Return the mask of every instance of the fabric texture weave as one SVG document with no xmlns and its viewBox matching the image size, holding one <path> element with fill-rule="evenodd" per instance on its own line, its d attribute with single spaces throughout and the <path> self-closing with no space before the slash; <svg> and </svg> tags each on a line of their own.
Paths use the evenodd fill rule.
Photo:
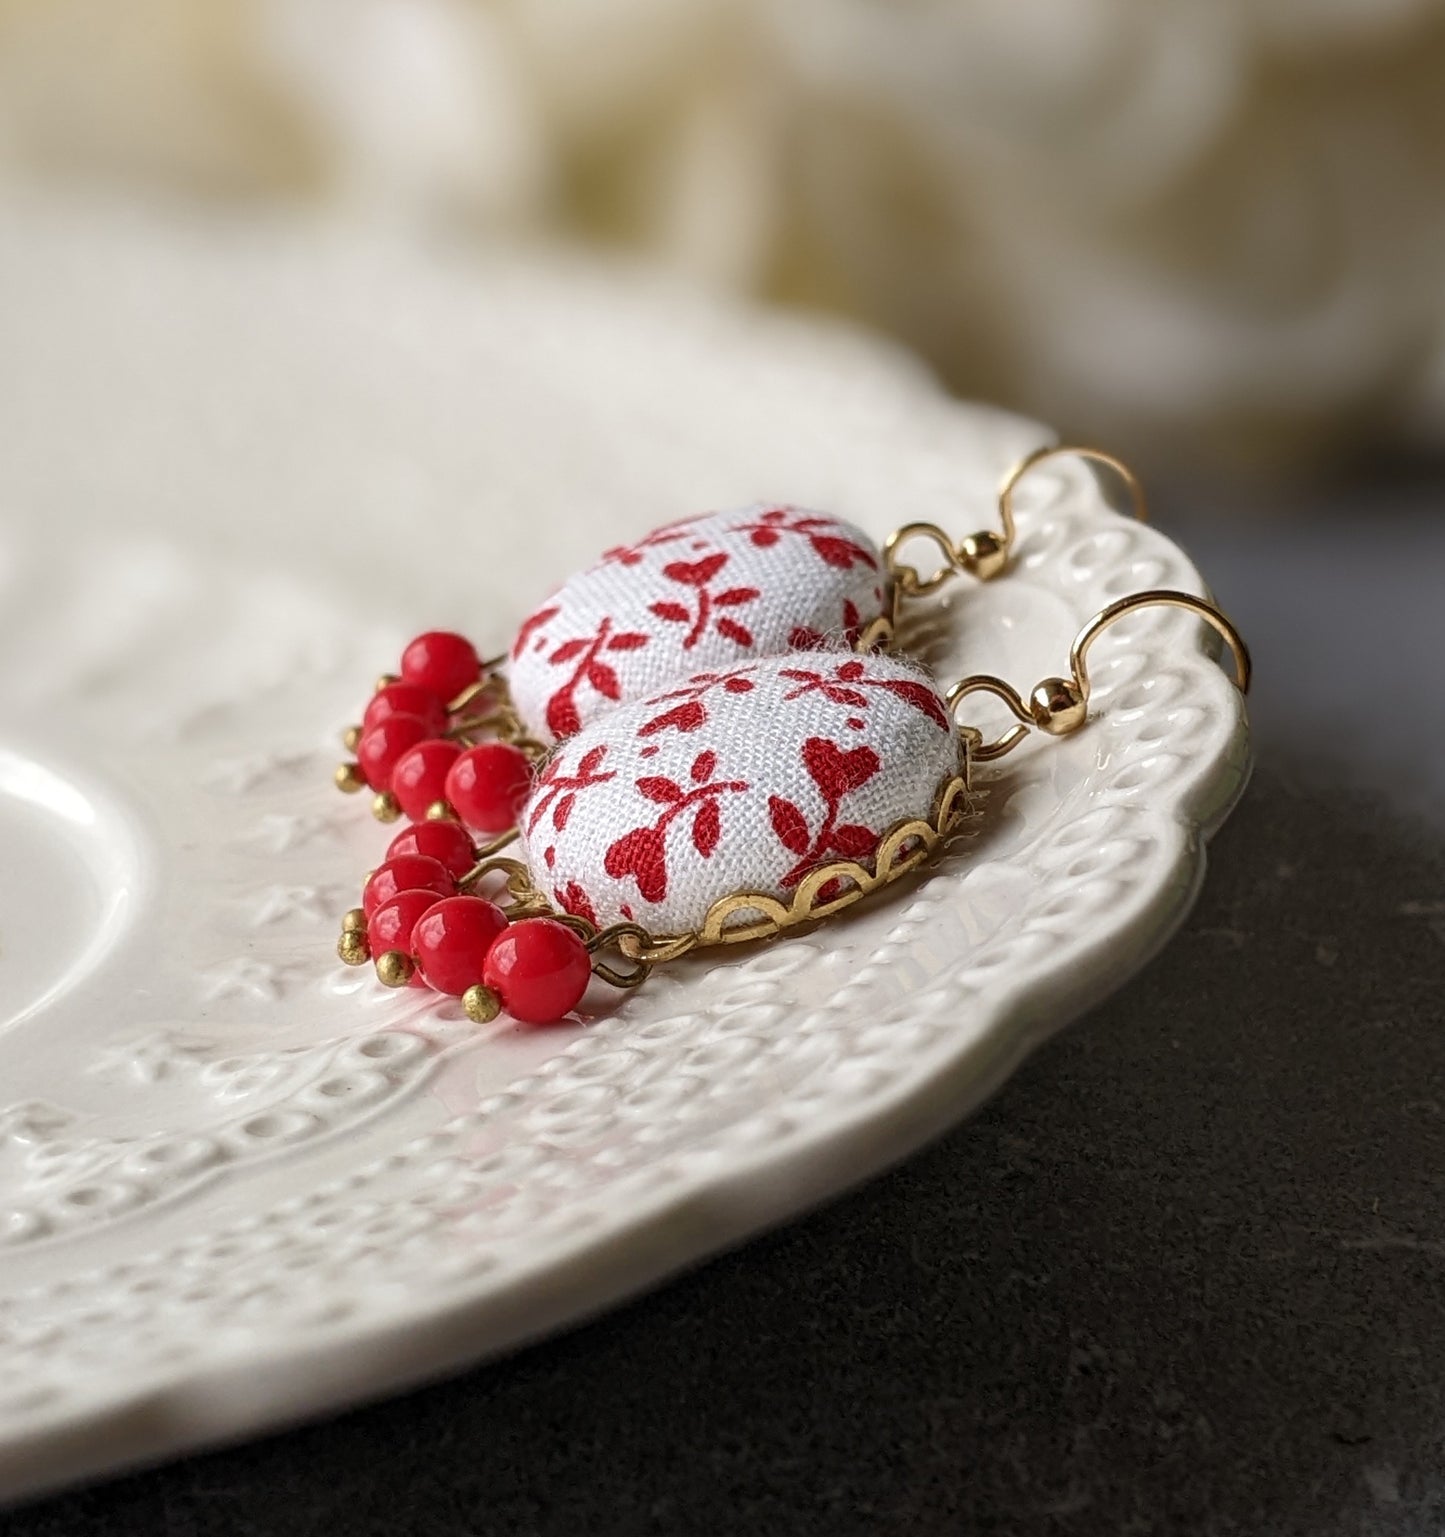
<svg viewBox="0 0 1445 1537">
<path fill-rule="evenodd" d="M 608 550 L 598 564 L 572 577 L 521 625 L 511 649 L 510 684 L 514 703 L 529 732 L 544 743 L 565 739 L 608 710 L 696 673 L 795 649 L 848 641 L 884 610 L 885 584 L 878 550 L 860 529 L 827 515 L 789 506 L 761 505 L 708 514 L 659 528 L 635 545 Z"/>
<path fill-rule="evenodd" d="M 882 837 L 902 820 L 930 817 L 938 787 L 960 770 L 959 735 L 933 680 L 919 667 L 892 657 L 828 650 L 786 654 L 692 677 L 644 700 L 618 707 L 569 740 L 550 758 L 522 815 L 523 842 L 535 884 L 562 908 L 601 925 L 631 919 L 660 934 L 696 930 L 717 900 L 741 891 L 762 891 L 787 902 L 809 871 L 842 858 L 870 862 Z"/>
</svg>

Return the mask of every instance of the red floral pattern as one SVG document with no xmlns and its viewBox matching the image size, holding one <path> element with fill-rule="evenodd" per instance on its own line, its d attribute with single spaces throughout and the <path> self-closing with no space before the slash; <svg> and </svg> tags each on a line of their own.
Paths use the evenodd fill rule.
<svg viewBox="0 0 1445 1537">
<path fill-rule="evenodd" d="M 647 738 L 669 729 L 675 729 L 684 734 L 695 732 L 707 723 L 708 713 L 705 699 L 707 694 L 718 687 L 733 695 L 750 693 L 754 686 L 747 667 L 740 667 L 729 672 L 700 674 L 684 687 L 657 696 L 652 704 L 667 704 L 669 708 L 647 720 L 638 730 L 638 738 Z"/>
<path fill-rule="evenodd" d="M 634 828 L 607 848 L 603 867 L 615 879 L 633 878 L 643 899 L 651 904 L 662 901 L 668 892 L 667 830 L 675 820 L 691 812 L 691 844 L 701 859 L 711 858 L 721 838 L 721 815 L 717 797 L 746 792 L 750 787 L 746 781 L 714 779 L 718 761 L 717 753 L 708 748 L 695 757 L 688 774 L 694 788 L 688 789 L 665 775 L 644 776 L 636 780 L 636 788 L 646 800 L 666 808 L 653 823 Z"/>
<path fill-rule="evenodd" d="M 580 728 L 581 722 L 576 693 L 584 684 L 605 700 L 615 702 L 621 699 L 621 687 L 615 668 L 601 658 L 603 652 L 638 651 L 649 644 L 649 636 L 637 631 L 612 632 L 610 619 L 604 619 L 594 635 L 565 641 L 549 654 L 548 661 L 553 668 L 575 664 L 569 677 L 547 702 L 546 717 L 549 730 L 560 740 L 572 735 Z"/>
<path fill-rule="evenodd" d="M 921 671 L 891 656 L 779 656 L 696 677 L 655 697 L 620 706 L 558 750 L 536 787 L 522 821 L 525 855 L 543 884 L 567 910 L 580 912 L 583 898 L 603 925 L 630 915 L 660 934 L 696 927 L 716 899 L 737 891 L 758 890 L 786 899 L 814 868 L 834 860 L 871 861 L 882 835 L 902 820 L 930 815 L 938 785 L 959 767 L 959 738 L 935 689 Z"/>
<path fill-rule="evenodd" d="M 678 680 L 786 650 L 793 643 L 819 645 L 828 636 L 855 635 L 883 610 L 883 587 L 876 556 L 857 529 L 821 514 L 777 507 L 707 515 L 657 530 L 637 543 L 609 550 L 600 564 L 569 580 L 521 628 L 513 645 L 510 678 L 513 699 L 528 731 L 543 740 L 563 740 L 612 707 L 664 692 Z M 684 717 L 700 723 L 696 710 Z"/>
<path fill-rule="evenodd" d="M 712 624 L 718 633 L 742 648 L 753 646 L 753 633 L 731 615 L 719 615 L 714 611 L 750 604 L 760 597 L 760 589 L 749 586 L 738 586 L 714 593 L 709 585 L 726 568 L 730 558 L 726 553 L 718 552 L 694 562 L 673 562 L 663 567 L 662 575 L 672 582 L 695 591 L 695 608 L 677 600 L 658 600 L 649 605 L 651 614 L 670 623 L 679 623 L 689 626 L 681 645 L 684 652 L 693 650 Z"/>
<path fill-rule="evenodd" d="M 614 564 L 633 566 L 641 564 L 649 550 L 683 541 L 694 535 L 693 525 L 700 520 L 695 516 L 678 520 L 655 529 L 635 544 L 628 546 L 617 546 L 604 551 L 601 561 L 601 565 Z"/>
<path fill-rule="evenodd" d="M 529 835 L 535 831 L 542 819 L 550 810 L 552 814 L 552 827 L 558 832 L 564 831 L 570 818 L 578 793 L 613 780 L 616 776 L 615 771 L 600 772 L 608 750 L 607 744 L 600 744 L 587 751 L 572 774 L 564 773 L 562 759 L 554 759 L 541 774 L 528 805 L 526 829 Z"/>
<path fill-rule="evenodd" d="M 869 704 L 868 690 L 883 691 L 901 700 L 930 719 L 942 730 L 950 730 L 950 721 L 946 708 L 937 691 L 914 679 L 893 677 L 879 678 L 871 676 L 867 665 L 861 659 L 852 659 L 836 664 L 830 677 L 816 671 L 799 668 L 783 668 L 779 676 L 796 682 L 797 686 L 783 696 L 790 702 L 816 690 L 832 702 L 856 709 L 866 709 Z"/>
<path fill-rule="evenodd" d="M 799 535 L 806 540 L 816 555 L 828 565 L 845 571 L 860 565 L 874 571 L 878 570 L 878 559 L 874 553 L 856 540 L 838 533 L 835 520 L 784 508 L 774 508 L 762 513 L 752 521 L 734 525 L 732 531 L 749 533 L 753 544 L 761 549 L 779 544 L 785 534 Z"/>
<path fill-rule="evenodd" d="M 785 848 L 798 860 L 780 879 L 785 890 L 796 886 L 809 871 L 832 857 L 865 861 L 876 850 L 881 834 L 861 824 L 840 822 L 842 802 L 853 791 L 865 785 L 882 770 L 882 759 L 871 747 L 861 746 L 848 750 L 825 738 L 811 737 L 803 742 L 800 755 L 807 773 L 824 800 L 825 814 L 816 835 L 810 832 L 806 815 L 793 801 L 776 794 L 769 797 L 769 814 L 774 832 Z"/>
</svg>

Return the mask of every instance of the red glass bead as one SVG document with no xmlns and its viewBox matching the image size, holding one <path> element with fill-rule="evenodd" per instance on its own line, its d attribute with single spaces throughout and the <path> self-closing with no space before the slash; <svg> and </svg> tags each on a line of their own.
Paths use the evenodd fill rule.
<svg viewBox="0 0 1445 1537">
<path fill-rule="evenodd" d="M 371 957 L 376 958 L 388 951 L 397 950 L 413 957 L 412 936 L 418 920 L 428 911 L 438 905 L 439 899 L 435 891 L 413 889 L 400 892 L 376 908 L 367 922 L 367 939 Z M 425 980 L 419 970 L 412 978 L 412 985 L 425 985 Z"/>
<path fill-rule="evenodd" d="M 385 854 L 388 860 L 404 855 L 422 855 L 437 859 L 458 879 L 476 864 L 476 851 L 470 834 L 457 821 L 420 821 L 406 828 L 392 840 Z"/>
<path fill-rule="evenodd" d="M 368 919 L 382 905 L 400 892 L 415 890 L 433 892 L 438 898 L 455 895 L 456 881 L 447 868 L 434 858 L 413 854 L 387 860 L 369 878 L 363 891 L 362 908 Z"/>
<path fill-rule="evenodd" d="M 514 827 L 533 784 L 532 764 L 525 753 L 509 743 L 489 742 L 467 749 L 452 764 L 446 778 L 445 797 L 465 824 L 483 832 L 499 833 Z"/>
<path fill-rule="evenodd" d="M 421 741 L 407 750 L 397 761 L 392 773 L 390 788 L 405 815 L 415 821 L 423 820 L 430 806 L 445 796 L 449 770 L 463 751 L 457 743 L 439 739 Z"/>
<path fill-rule="evenodd" d="M 500 999 L 504 1008 L 516 1019 L 525 1023 L 544 1024 L 556 1022 L 577 1006 L 586 990 L 591 975 L 591 959 L 582 940 L 572 929 L 552 919 L 536 918 L 516 922 L 496 941 L 486 959 L 483 981 Z"/>
<path fill-rule="evenodd" d="M 403 680 L 428 690 L 446 704 L 481 678 L 481 663 L 475 648 L 462 635 L 439 631 L 425 633 L 410 641 L 402 655 L 401 668 Z"/>
<path fill-rule="evenodd" d="M 448 720 L 445 704 L 433 693 L 412 683 L 397 682 L 376 690 L 367 705 L 362 720 L 363 734 L 391 715 L 414 715 L 427 723 L 429 736 L 439 736 L 445 731 Z"/>
<path fill-rule="evenodd" d="M 392 773 L 399 758 L 411 748 L 431 735 L 426 722 L 417 716 L 396 714 L 385 717 L 363 735 L 357 749 L 357 758 L 364 776 L 374 791 L 390 790 Z"/>
<path fill-rule="evenodd" d="M 459 895 L 434 904 L 417 923 L 411 935 L 410 952 L 414 954 L 429 986 L 441 992 L 460 997 L 471 987 L 483 981 L 486 960 L 495 942 L 508 926 L 507 917 L 496 905 L 480 897 Z"/>
</svg>

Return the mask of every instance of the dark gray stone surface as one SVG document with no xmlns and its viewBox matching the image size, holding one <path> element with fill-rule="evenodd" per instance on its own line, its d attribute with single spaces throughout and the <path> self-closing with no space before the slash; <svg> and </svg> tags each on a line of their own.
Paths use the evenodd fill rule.
<svg viewBox="0 0 1445 1537">
<path fill-rule="evenodd" d="M 8 1537 L 141 1533 L 554 1534 L 859 1532 L 1417 1537 L 1445 1530 L 1445 844 L 1437 819 L 1445 766 L 1445 715 L 1430 697 L 1429 668 L 1440 647 L 1445 524 L 1399 514 L 1392 559 L 1361 558 L 1354 515 L 1304 529 L 1199 523 L 1190 542 L 1256 646 L 1261 769 L 1244 805 L 1217 839 L 1206 893 L 1182 934 L 1143 975 L 1037 1055 L 981 1114 L 908 1164 L 830 1207 L 585 1328 L 452 1382 L 321 1425 L 63 1496 L 13 1514 Z M 1358 636 L 1334 622 L 1342 600 L 1364 597 Z"/>
</svg>

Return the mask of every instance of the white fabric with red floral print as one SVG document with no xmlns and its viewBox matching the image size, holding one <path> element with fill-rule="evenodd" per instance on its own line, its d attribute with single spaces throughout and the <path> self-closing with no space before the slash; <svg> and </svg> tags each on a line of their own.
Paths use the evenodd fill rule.
<svg viewBox="0 0 1445 1537">
<path fill-rule="evenodd" d="M 775 656 L 685 680 L 647 699 L 618 707 L 562 745 L 548 762 L 522 815 L 522 837 L 535 884 L 562 908 L 601 925 L 630 919 L 659 934 L 694 931 L 717 900 L 740 891 L 759 891 L 788 901 L 809 870 L 840 859 L 871 860 L 882 837 L 902 820 L 931 817 L 939 786 L 960 771 L 958 732 L 931 677 L 916 665 L 891 657 L 821 650 Z"/>
<path fill-rule="evenodd" d="M 512 699 L 529 733 L 543 742 L 561 741 L 618 704 L 644 698 L 673 680 L 794 649 L 848 641 L 884 610 L 885 587 L 879 552 L 867 535 L 845 521 L 797 507 L 760 504 L 747 508 L 703 515 L 659 528 L 635 545 L 608 550 L 599 563 L 571 578 L 521 625 L 512 648 L 509 675 Z"/>
</svg>

